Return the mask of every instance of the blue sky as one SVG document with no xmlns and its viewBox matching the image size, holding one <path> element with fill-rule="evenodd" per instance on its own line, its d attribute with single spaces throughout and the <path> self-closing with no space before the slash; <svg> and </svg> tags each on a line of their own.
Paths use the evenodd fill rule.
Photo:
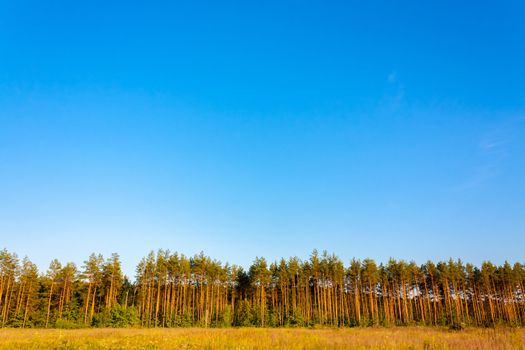
<svg viewBox="0 0 525 350">
<path fill-rule="evenodd" d="M 214 258 L 247 266 L 256 255 L 273 259 L 295 255 L 306 259 L 313 248 L 337 253 L 343 259 L 371 257 L 384 262 L 390 257 L 418 261 L 458 258 L 478 264 L 487 258 L 496 262 L 525 261 L 525 5 L 519 1 L 460 3 L 316 1 L 239 2 L 44 2 L 40 1 L 0 1 L 0 246 L 29 257 L 45 270 L 53 257 L 81 264 L 91 252 L 120 253 L 126 273 L 133 276 L 134 266 L 148 251 L 163 248 L 191 255 L 203 251 Z"/>
</svg>

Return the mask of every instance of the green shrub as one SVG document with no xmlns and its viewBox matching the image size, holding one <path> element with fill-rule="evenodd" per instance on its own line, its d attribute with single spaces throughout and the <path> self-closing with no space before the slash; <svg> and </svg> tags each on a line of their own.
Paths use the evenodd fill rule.
<svg viewBox="0 0 525 350">
<path fill-rule="evenodd" d="M 253 320 L 253 311 L 251 306 L 249 302 L 245 300 L 241 300 L 237 302 L 235 310 L 235 316 L 234 325 L 240 327 L 246 327 L 254 325 Z"/>
<path fill-rule="evenodd" d="M 62 329 L 78 329 L 83 327 L 83 325 L 75 321 L 64 319 L 60 319 L 55 322 L 55 328 Z"/>
<path fill-rule="evenodd" d="M 119 328 L 134 327 L 139 325 L 140 321 L 137 310 L 133 307 L 124 307 L 117 303 L 111 310 L 107 311 L 107 310 L 99 313 L 94 316 L 91 325 L 95 327 L 106 327 Z"/>
</svg>

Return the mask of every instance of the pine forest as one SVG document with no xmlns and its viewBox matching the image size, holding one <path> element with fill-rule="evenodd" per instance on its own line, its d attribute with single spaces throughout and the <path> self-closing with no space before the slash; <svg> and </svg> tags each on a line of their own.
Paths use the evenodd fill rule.
<svg viewBox="0 0 525 350">
<path fill-rule="evenodd" d="M 138 263 L 134 282 L 123 275 L 118 253 L 105 260 L 101 255 L 93 254 L 79 267 L 72 263 L 62 263 L 54 259 L 45 273 L 40 273 L 35 265 L 27 258 L 22 259 L 4 249 L 0 254 L 0 319 L 2 327 L 78 328 L 83 327 L 175 327 L 188 326 L 211 327 L 247 326 L 270 327 L 301 327 L 319 325 L 342 327 L 383 325 L 388 326 L 398 325 L 489 326 L 500 324 L 516 326 L 525 324 L 525 303 L 524 299 L 525 265 L 519 263 L 497 266 L 489 262 L 477 266 L 457 260 L 428 262 L 420 266 L 413 262 L 391 260 L 384 264 L 376 264 L 372 259 L 352 260 L 346 266 L 336 255 L 314 251 L 306 262 L 294 257 L 270 263 L 263 258 L 256 258 L 248 270 L 212 259 L 202 253 L 191 257 L 165 250 L 150 253 Z"/>
</svg>

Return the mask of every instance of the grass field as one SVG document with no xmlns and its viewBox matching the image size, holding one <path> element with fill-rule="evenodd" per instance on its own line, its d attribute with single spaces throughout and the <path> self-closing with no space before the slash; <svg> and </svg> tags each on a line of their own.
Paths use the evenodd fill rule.
<svg viewBox="0 0 525 350">
<path fill-rule="evenodd" d="M 91 329 L 69 330 L 38 330 L 4 329 L 0 330 L 0 348 L 5 349 L 426 349 L 485 349 L 489 350 L 510 349 L 525 349 L 525 329 L 468 329 L 456 332 L 435 328 L 413 328 L 319 329 L 259 329 L 253 328 L 231 329 L 184 329 Z"/>
</svg>

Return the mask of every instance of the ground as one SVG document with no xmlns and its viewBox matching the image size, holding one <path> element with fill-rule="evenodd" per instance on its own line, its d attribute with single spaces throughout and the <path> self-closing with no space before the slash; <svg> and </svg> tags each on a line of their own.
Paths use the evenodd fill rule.
<svg viewBox="0 0 525 350">
<path fill-rule="evenodd" d="M 397 328 L 310 329 L 264 329 L 256 328 L 222 329 L 183 328 L 173 329 L 82 329 L 78 330 L 8 329 L 0 329 L 0 349 L 220 349 L 372 349 L 477 349 L 482 350 L 525 349 L 525 329 L 508 328 L 490 329 L 467 329 L 459 331 L 452 331 L 442 328 L 401 327 Z"/>
</svg>

